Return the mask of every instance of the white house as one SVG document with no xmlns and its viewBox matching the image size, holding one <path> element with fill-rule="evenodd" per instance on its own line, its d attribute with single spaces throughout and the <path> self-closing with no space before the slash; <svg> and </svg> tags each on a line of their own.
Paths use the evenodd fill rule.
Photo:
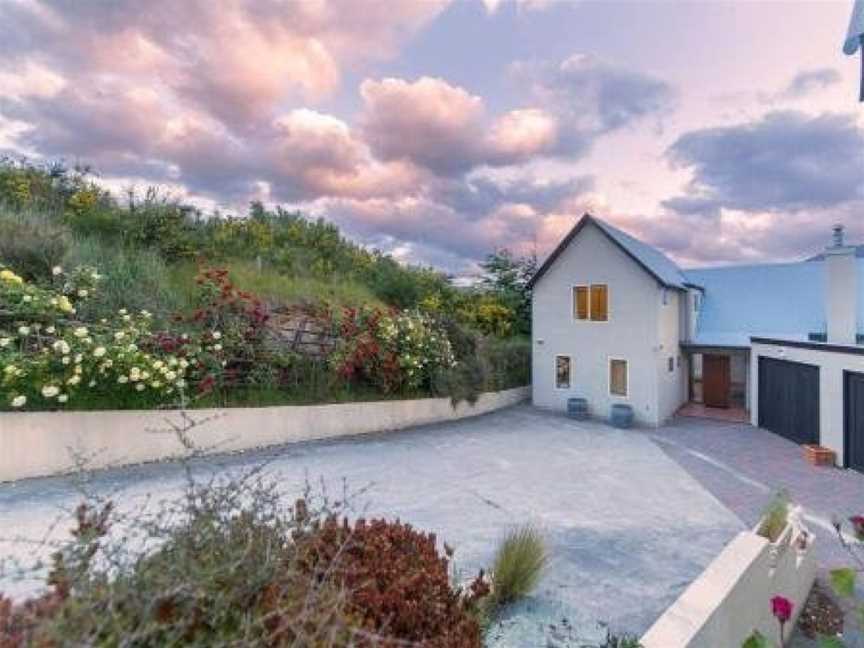
<svg viewBox="0 0 864 648">
<path fill-rule="evenodd" d="M 601 220 L 585 214 L 530 280 L 533 291 L 533 401 L 539 407 L 565 409 L 568 398 L 585 397 L 594 416 L 606 417 L 613 403 L 629 403 L 639 423 L 656 427 L 686 405 L 751 422 L 801 443 L 816 443 L 834 449 L 840 463 L 864 471 L 864 311 L 864 246 L 845 246 L 841 226 L 835 227 L 833 243 L 822 253 L 802 262 L 682 270 L 661 252 Z"/>
</svg>

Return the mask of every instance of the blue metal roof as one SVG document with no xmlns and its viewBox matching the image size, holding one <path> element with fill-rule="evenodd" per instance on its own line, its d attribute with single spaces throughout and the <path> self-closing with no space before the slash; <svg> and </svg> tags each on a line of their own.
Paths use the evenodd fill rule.
<svg viewBox="0 0 864 648">
<path fill-rule="evenodd" d="M 704 287 L 705 291 L 697 326 L 697 335 L 694 344 L 710 346 L 749 346 L 749 336 L 773 337 L 805 341 L 809 333 L 824 332 L 826 328 L 825 302 L 826 280 L 825 262 L 808 261 L 797 263 L 736 266 L 685 270 L 685 274 L 689 280 Z M 858 259 L 859 297 L 858 301 L 859 321 L 864 321 L 864 260 Z"/>
<path fill-rule="evenodd" d="M 598 218 L 593 217 L 593 221 L 620 245 L 624 248 L 663 283 L 668 286 L 683 289 L 688 281 L 679 267 L 661 252 L 655 248 L 642 242 Z"/>
</svg>

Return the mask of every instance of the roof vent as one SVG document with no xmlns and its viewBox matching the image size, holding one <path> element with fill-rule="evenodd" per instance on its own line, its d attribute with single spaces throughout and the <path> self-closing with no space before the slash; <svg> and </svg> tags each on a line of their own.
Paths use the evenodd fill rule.
<svg viewBox="0 0 864 648">
<path fill-rule="evenodd" d="M 833 247 L 839 248 L 844 246 L 844 226 L 841 224 L 835 224 L 832 229 L 833 231 Z"/>
</svg>

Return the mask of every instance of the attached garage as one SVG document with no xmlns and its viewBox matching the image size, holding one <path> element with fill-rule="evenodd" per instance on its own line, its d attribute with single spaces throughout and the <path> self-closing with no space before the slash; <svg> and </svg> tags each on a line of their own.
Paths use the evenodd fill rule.
<svg viewBox="0 0 864 648">
<path fill-rule="evenodd" d="M 819 444 L 820 438 L 820 371 L 818 366 L 762 356 L 758 360 L 759 426 L 800 444 Z"/>
<path fill-rule="evenodd" d="M 753 337 L 751 341 L 751 386 L 754 397 L 751 401 L 751 422 L 799 443 L 816 443 L 835 451 L 838 464 L 864 472 L 864 345 L 844 345 Z"/>
<path fill-rule="evenodd" d="M 845 404 L 844 421 L 844 432 L 845 466 L 864 472 L 864 373 L 845 371 L 844 376 L 844 400 Z"/>
</svg>

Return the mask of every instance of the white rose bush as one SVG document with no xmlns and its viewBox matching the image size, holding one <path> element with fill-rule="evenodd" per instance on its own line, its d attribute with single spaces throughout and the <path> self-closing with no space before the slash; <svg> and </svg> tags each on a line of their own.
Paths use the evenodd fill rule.
<svg viewBox="0 0 864 648">
<path fill-rule="evenodd" d="M 0 410 L 37 410 L 84 407 L 94 403 L 107 407 L 150 407 L 185 403 L 190 383 L 199 384 L 220 370 L 224 360 L 212 340 L 214 332 L 155 333 L 151 330 L 152 316 L 148 311 L 131 312 L 121 309 L 114 318 L 84 323 L 75 320 L 76 305 L 94 295 L 98 289 L 99 274 L 93 268 L 78 268 L 67 276 L 60 267 L 54 269 L 54 286 L 45 288 L 27 282 L 11 269 L 0 267 Z"/>
</svg>

